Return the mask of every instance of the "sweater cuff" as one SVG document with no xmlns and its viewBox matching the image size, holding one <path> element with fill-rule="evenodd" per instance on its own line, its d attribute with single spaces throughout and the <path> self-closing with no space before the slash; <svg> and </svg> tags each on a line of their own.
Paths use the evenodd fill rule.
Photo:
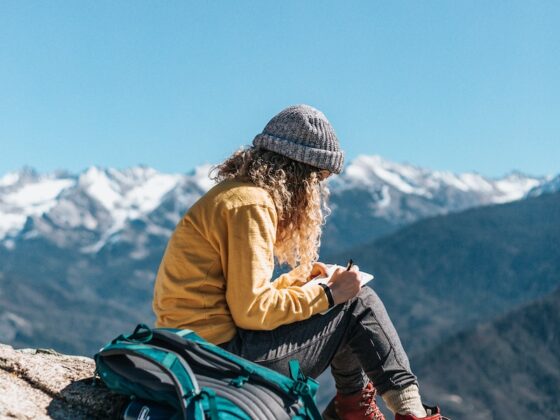
<svg viewBox="0 0 560 420">
<path fill-rule="evenodd" d="M 305 289 L 307 289 L 311 296 L 310 302 L 313 309 L 313 314 L 321 313 L 329 310 L 329 301 L 327 296 L 322 286 L 318 284 L 313 284 L 315 285 L 304 286 Z"/>
</svg>

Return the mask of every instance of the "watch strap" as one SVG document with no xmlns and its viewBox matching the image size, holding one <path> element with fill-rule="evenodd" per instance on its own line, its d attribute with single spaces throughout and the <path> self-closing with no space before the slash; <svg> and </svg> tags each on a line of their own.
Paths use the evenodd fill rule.
<svg viewBox="0 0 560 420">
<path fill-rule="evenodd" d="M 335 305 L 334 300 L 331 289 L 328 285 L 323 283 L 319 283 L 319 284 L 323 289 L 327 297 L 329 305 L 329 309 L 333 307 Z"/>
</svg>

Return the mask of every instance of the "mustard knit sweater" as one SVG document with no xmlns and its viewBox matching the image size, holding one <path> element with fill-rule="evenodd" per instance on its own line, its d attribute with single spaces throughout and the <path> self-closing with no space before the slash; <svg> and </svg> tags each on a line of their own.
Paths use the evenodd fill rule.
<svg viewBox="0 0 560 420">
<path fill-rule="evenodd" d="M 153 309 L 157 317 L 156 326 L 191 329 L 209 341 L 217 344 L 229 341 L 235 336 L 236 328 L 259 330 L 271 330 L 279 326 L 306 319 L 328 308 L 328 300 L 322 288 L 317 285 L 302 287 L 306 280 L 292 272 L 283 275 L 271 282 L 274 267 L 273 250 L 276 235 L 277 217 L 274 204 L 269 194 L 263 189 L 252 184 L 233 181 L 224 181 L 213 188 L 191 207 L 178 224 L 169 242 L 158 271 L 154 292 Z"/>
</svg>

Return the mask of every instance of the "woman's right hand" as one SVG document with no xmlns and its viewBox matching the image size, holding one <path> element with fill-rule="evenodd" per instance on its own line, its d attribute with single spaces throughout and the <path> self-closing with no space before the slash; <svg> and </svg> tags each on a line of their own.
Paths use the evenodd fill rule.
<svg viewBox="0 0 560 420">
<path fill-rule="evenodd" d="M 326 284 L 330 287 L 335 305 L 345 302 L 354 297 L 359 293 L 361 286 L 357 267 L 352 267 L 349 272 L 341 268 L 337 269 L 333 274 L 328 284 Z"/>
</svg>

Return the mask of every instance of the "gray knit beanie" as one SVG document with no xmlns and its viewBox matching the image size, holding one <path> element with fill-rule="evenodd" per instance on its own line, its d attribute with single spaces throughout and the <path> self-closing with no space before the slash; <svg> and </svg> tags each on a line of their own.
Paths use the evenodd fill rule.
<svg viewBox="0 0 560 420">
<path fill-rule="evenodd" d="M 318 110 L 308 105 L 294 105 L 283 110 L 269 121 L 262 133 L 256 136 L 253 141 L 253 145 L 278 153 L 300 162 L 338 174 L 342 170 L 344 156 L 335 133 L 331 125 L 324 114 Z"/>
</svg>

